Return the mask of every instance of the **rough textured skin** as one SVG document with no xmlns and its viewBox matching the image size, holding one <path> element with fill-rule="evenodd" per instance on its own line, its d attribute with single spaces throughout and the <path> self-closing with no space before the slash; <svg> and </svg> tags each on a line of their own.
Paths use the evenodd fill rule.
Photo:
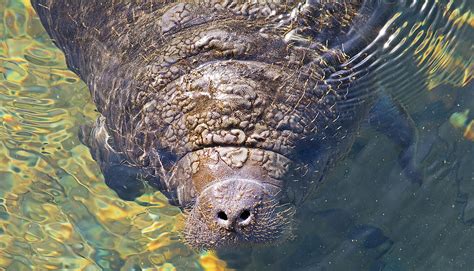
<svg viewBox="0 0 474 271">
<path fill-rule="evenodd" d="M 185 240 L 195 248 L 213 248 L 244 244 L 268 243 L 283 240 L 291 235 L 293 207 L 302 202 L 308 193 L 316 187 L 327 169 L 346 153 L 362 120 L 366 118 L 374 99 L 366 98 L 351 104 L 344 103 L 351 98 L 348 86 L 327 81 L 350 56 L 345 54 L 340 47 L 355 21 L 364 22 L 364 15 L 359 13 L 362 4 L 354 1 L 345 4 L 310 1 L 301 3 L 297 1 L 248 3 L 244 1 L 103 1 L 32 0 L 33 4 L 46 28 L 56 43 L 65 53 L 68 64 L 88 85 L 101 116 L 93 129 L 83 132 L 83 141 L 89 146 L 95 159 L 99 161 L 107 182 L 122 198 L 131 199 L 141 194 L 146 186 L 154 187 L 167 195 L 172 203 L 190 209 L 184 233 Z M 125 172 L 122 176 L 112 175 L 118 167 Z"/>
</svg>

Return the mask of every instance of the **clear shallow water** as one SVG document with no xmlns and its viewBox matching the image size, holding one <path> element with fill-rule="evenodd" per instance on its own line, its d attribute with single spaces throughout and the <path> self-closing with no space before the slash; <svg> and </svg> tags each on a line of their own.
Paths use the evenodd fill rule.
<svg viewBox="0 0 474 271">
<path fill-rule="evenodd" d="M 348 158 L 335 168 L 314 197 L 299 212 L 300 227 L 294 242 L 245 255 L 248 270 L 300 270 L 474 270 L 474 143 L 464 134 L 473 114 L 468 114 L 466 121 L 454 122 L 449 116 L 470 109 L 474 112 L 474 98 L 472 80 L 472 9 L 462 2 L 454 2 L 432 13 L 445 16 L 425 16 L 429 18 L 416 29 L 401 28 L 388 47 L 407 43 L 421 70 L 428 71 L 427 88 L 414 98 L 410 93 L 420 86 L 411 80 L 402 80 L 397 71 L 405 67 L 392 68 L 388 65 L 370 64 L 381 71 L 383 84 L 402 82 L 406 90 L 398 96 L 406 100 L 420 131 L 420 159 L 427 178 L 421 187 L 410 183 L 400 172 L 396 159 L 399 151 L 394 144 L 369 129 L 364 129 Z M 95 119 L 96 115 L 86 86 L 71 72 L 67 70 L 62 53 L 54 47 L 27 1 L 3 1 L 0 6 L 0 134 L 0 267 L 9 270 L 81 270 L 166 270 L 223 269 L 226 264 L 211 255 L 192 252 L 177 240 L 181 216 L 179 210 L 168 205 L 159 193 L 142 197 L 150 206 L 120 200 L 104 183 L 98 167 L 90 157 L 88 149 L 79 143 L 77 136 L 78 125 Z M 401 13 L 394 21 L 397 25 L 413 18 Z M 392 54 L 405 55 L 395 49 Z"/>
</svg>

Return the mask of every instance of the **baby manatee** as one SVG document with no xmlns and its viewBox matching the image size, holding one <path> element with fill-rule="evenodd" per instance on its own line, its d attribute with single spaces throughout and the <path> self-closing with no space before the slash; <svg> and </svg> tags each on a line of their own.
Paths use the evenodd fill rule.
<svg viewBox="0 0 474 271">
<path fill-rule="evenodd" d="M 293 217 L 299 206 L 318 185 L 329 168 L 344 157 L 351 147 L 361 125 L 367 122 L 397 141 L 403 148 L 400 163 L 406 172 L 419 179 L 412 159 L 416 135 L 412 123 L 402 108 L 397 106 L 395 100 L 374 87 L 357 88 L 360 81 L 367 83 L 375 79 L 369 68 L 351 67 L 349 60 L 376 37 L 381 26 L 390 18 L 393 4 L 388 1 L 251 1 L 197 1 L 151 0 L 135 1 L 113 0 L 32 0 L 32 4 L 53 41 L 64 53 L 68 65 L 88 86 L 100 116 L 94 125 L 83 127 L 80 136 L 101 168 L 107 184 L 124 200 L 133 200 L 151 189 L 158 190 L 168 197 L 171 204 L 181 207 L 187 214 L 182 239 L 195 249 L 217 249 L 229 247 L 267 245 L 285 241 L 294 234 L 295 225 Z"/>
</svg>

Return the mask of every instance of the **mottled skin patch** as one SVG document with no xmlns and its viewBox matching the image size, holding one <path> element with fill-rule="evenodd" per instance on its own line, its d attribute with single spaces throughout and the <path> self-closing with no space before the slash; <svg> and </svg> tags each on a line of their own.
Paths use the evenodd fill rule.
<svg viewBox="0 0 474 271">
<path fill-rule="evenodd" d="M 93 129 L 85 132 L 83 141 L 91 147 L 94 157 L 100 163 L 108 184 L 129 200 L 144 190 L 143 181 L 166 194 L 174 204 L 190 209 L 183 239 L 196 248 L 216 248 L 241 244 L 257 244 L 281 241 L 291 235 L 293 206 L 300 203 L 315 188 L 330 165 L 341 158 L 350 147 L 360 122 L 365 118 L 373 101 L 369 99 L 361 100 L 349 112 L 339 105 L 346 99 L 348 89 L 326 82 L 338 65 L 350 59 L 339 46 L 358 14 L 359 3 L 320 3 L 292 1 L 262 1 L 252 4 L 242 1 L 146 1 L 136 4 L 125 1 L 72 1 L 38 0 L 32 1 L 43 23 L 55 42 L 65 53 L 68 64 L 88 85 L 98 109 L 102 116 Z M 126 164 L 131 179 L 107 179 L 112 162 L 116 168 Z"/>
</svg>

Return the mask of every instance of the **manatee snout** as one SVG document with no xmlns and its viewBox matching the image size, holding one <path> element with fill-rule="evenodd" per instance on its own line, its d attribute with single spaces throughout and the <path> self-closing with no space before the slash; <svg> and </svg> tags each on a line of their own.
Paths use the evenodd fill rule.
<svg viewBox="0 0 474 271">
<path fill-rule="evenodd" d="M 199 198 L 207 198 L 210 202 L 214 202 L 210 217 L 206 217 L 206 219 L 215 220 L 216 224 L 224 229 L 231 231 L 242 231 L 244 227 L 248 226 L 255 218 L 254 214 L 259 204 L 261 204 L 264 198 L 264 191 L 263 186 L 251 180 L 237 180 L 227 180 L 212 185 L 204 191 Z"/>
<path fill-rule="evenodd" d="M 189 245 L 196 248 L 223 248 L 241 245 L 251 245 L 266 243 L 272 243 L 279 240 L 285 240 L 291 234 L 291 225 L 293 213 L 291 208 L 279 205 L 279 193 L 277 188 L 272 185 L 263 183 L 257 180 L 238 178 L 230 178 L 211 184 L 200 193 L 193 208 L 187 218 L 184 233 L 184 238 Z"/>
</svg>

